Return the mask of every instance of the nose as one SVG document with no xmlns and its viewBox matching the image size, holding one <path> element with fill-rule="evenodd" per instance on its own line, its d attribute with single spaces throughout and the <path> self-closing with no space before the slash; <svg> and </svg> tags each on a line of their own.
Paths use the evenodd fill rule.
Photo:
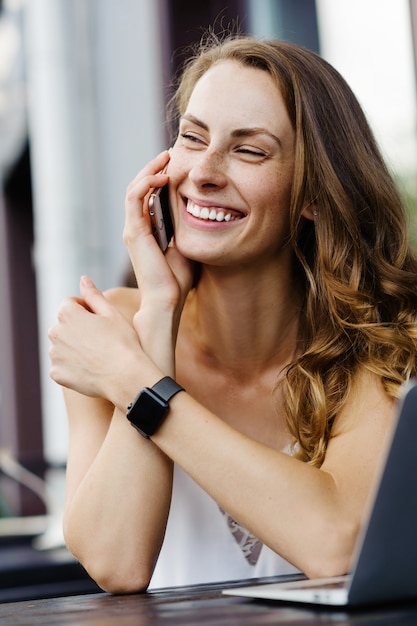
<svg viewBox="0 0 417 626">
<path fill-rule="evenodd" d="M 209 148 L 196 154 L 195 161 L 189 172 L 189 177 L 196 186 L 197 187 L 223 187 L 227 181 L 225 157 L 218 151 Z"/>
</svg>

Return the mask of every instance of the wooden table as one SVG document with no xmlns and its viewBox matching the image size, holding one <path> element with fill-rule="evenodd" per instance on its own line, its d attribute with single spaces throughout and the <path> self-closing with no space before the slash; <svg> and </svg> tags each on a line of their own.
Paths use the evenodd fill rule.
<svg viewBox="0 0 417 626">
<path fill-rule="evenodd" d="M 102 593 L 77 596 L 71 596 L 10 603 L 0 605 L 0 625 L 5 626 L 121 626 L 260 626 L 282 624 L 294 626 L 310 625 L 401 626 L 417 624 L 417 603 L 357 610 L 333 609 L 292 605 L 221 596 L 222 585 L 206 585 L 204 586 L 161 590 L 138 595 L 116 596 Z"/>
</svg>

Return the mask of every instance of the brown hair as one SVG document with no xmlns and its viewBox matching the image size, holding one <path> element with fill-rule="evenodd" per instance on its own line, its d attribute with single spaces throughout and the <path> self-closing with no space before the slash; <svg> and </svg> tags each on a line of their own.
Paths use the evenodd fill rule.
<svg viewBox="0 0 417 626">
<path fill-rule="evenodd" d="M 203 41 L 197 55 L 188 61 L 173 101 L 177 117 L 183 114 L 196 82 L 215 63 L 230 59 L 268 72 L 279 85 L 295 131 L 295 169 L 290 213 L 293 250 L 298 260 L 299 275 L 305 286 L 305 298 L 299 336 L 300 354 L 288 367 L 285 378 L 285 403 L 288 425 L 297 442 L 297 457 L 318 466 L 323 462 L 334 419 L 346 399 L 353 377 L 360 367 L 366 367 L 379 376 L 389 397 L 397 397 L 400 384 L 416 374 L 417 261 L 408 245 L 406 217 L 400 197 L 381 155 L 359 103 L 346 82 L 334 68 L 313 52 L 284 41 L 259 41 L 250 37 L 231 36 L 220 42 L 211 35 Z M 314 223 L 301 217 L 306 205 L 313 205 L 318 214 Z"/>
</svg>

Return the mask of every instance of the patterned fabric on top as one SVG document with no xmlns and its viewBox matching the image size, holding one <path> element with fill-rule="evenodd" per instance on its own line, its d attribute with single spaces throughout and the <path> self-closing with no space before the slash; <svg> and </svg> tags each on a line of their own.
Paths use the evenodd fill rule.
<svg viewBox="0 0 417 626">
<path fill-rule="evenodd" d="M 256 565 L 263 546 L 262 542 L 238 523 L 227 513 L 220 507 L 219 508 L 226 520 L 228 527 L 237 543 L 242 551 L 245 558 L 252 565 Z"/>
</svg>

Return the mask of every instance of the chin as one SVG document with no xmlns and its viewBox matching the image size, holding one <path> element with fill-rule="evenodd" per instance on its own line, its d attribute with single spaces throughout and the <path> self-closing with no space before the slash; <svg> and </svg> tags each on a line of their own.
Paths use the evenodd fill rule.
<svg viewBox="0 0 417 626">
<path fill-rule="evenodd" d="M 180 246 L 177 244 L 175 245 L 182 256 L 194 262 L 206 264 L 217 264 L 216 259 L 218 262 L 218 257 L 212 253 L 206 254 L 199 248 L 188 246 Z"/>
<path fill-rule="evenodd" d="M 175 244 L 179 252 L 185 257 L 196 262 L 218 265 L 223 265 L 228 257 L 232 243 L 230 240 L 226 249 L 224 243 L 220 243 L 219 238 L 211 236 L 198 236 L 198 234 L 182 233 L 180 231 L 175 233 Z"/>
</svg>

